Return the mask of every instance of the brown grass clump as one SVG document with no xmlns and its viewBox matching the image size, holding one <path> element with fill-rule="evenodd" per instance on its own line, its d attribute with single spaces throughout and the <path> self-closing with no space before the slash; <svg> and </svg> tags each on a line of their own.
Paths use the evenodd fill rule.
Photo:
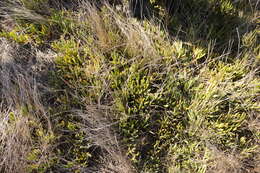
<svg viewBox="0 0 260 173">
<path fill-rule="evenodd" d="M 74 113 L 76 117 L 80 117 L 82 123 L 76 122 L 87 134 L 86 138 L 92 142 L 92 146 L 98 151 L 99 159 L 99 164 L 93 165 L 87 168 L 82 171 L 91 172 L 102 172 L 107 173 L 105 172 L 126 173 L 133 173 L 135 172 L 131 164 L 126 157 L 123 152 L 121 148 L 118 140 L 118 136 L 113 126 L 118 123 L 111 123 L 109 120 L 109 113 L 111 113 L 107 106 L 89 106 L 89 104 L 86 108 L 87 112 L 82 112 L 82 110 L 75 110 Z"/>
<path fill-rule="evenodd" d="M 0 151 L 0 168 L 1 172 L 15 172 L 19 173 L 26 172 L 34 167 L 40 167 L 50 159 L 51 155 L 51 144 L 53 137 L 51 128 L 51 124 L 48 117 L 49 116 L 42 102 L 41 96 L 39 94 L 39 87 L 37 81 L 37 77 L 34 73 L 42 62 L 33 63 L 33 57 L 31 53 L 21 52 L 20 47 L 1 38 L 0 42 L 1 74 L 0 72 L 1 87 L 0 96 L 1 100 L 0 121 L 0 140 L 1 144 Z"/>
</svg>

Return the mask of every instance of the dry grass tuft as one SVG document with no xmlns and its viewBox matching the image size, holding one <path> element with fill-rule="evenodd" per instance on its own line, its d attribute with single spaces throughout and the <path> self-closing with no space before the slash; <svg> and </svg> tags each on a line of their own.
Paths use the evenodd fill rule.
<svg viewBox="0 0 260 173">
<path fill-rule="evenodd" d="M 1 72 L 0 75 L 1 87 L 0 96 L 1 100 L 0 121 L 0 140 L 1 144 L 0 151 L 0 170 L 4 172 L 28 172 L 28 171 L 32 165 L 37 167 L 47 162 L 51 156 L 51 144 L 53 137 L 48 113 L 43 105 L 39 90 L 36 72 L 36 68 L 43 62 L 33 63 L 35 60 L 31 53 L 22 53 L 18 51 L 20 47 L 1 38 L 0 43 Z"/>
<path fill-rule="evenodd" d="M 100 155 L 99 159 L 99 164 L 94 165 L 87 168 L 83 172 L 104 172 L 127 173 L 133 173 L 134 170 L 131 164 L 123 153 L 120 146 L 118 139 L 118 135 L 113 127 L 116 123 L 111 124 L 109 120 L 109 116 L 111 112 L 107 106 L 94 106 L 86 105 L 86 112 L 82 112 L 81 110 L 75 110 L 73 114 L 81 119 L 80 123 L 76 122 L 87 135 L 87 140 L 92 142 L 93 148 L 97 148 L 95 149 L 98 150 L 98 155 Z"/>
<path fill-rule="evenodd" d="M 6 0 L 0 3 L 0 16 L 7 19 L 20 19 L 32 21 L 38 23 L 45 23 L 46 21 L 46 20 L 43 16 L 43 15 L 47 15 L 49 14 L 48 9 L 49 9 L 47 6 L 42 8 L 40 11 L 36 11 L 35 6 L 33 6 L 37 3 L 32 1 L 31 2 L 27 2 L 22 0 L 16 0 L 12 1 L 8 0 Z M 44 3 L 40 4 L 43 5 L 43 4 Z"/>
<path fill-rule="evenodd" d="M 27 117 L 22 116 L 19 112 L 15 112 L 11 110 L 5 110 L 5 112 L 1 111 L 0 136 L 1 145 L 0 149 L 1 155 L 0 159 L 0 163 L 1 167 L 0 168 L 1 172 L 12 172 L 16 173 L 21 172 L 26 172 L 26 167 L 27 163 L 26 159 L 27 155 L 31 150 L 31 146 L 32 142 L 30 132 L 29 121 Z M 16 117 L 15 121 L 11 123 L 10 122 L 10 115 L 12 115 Z"/>
</svg>

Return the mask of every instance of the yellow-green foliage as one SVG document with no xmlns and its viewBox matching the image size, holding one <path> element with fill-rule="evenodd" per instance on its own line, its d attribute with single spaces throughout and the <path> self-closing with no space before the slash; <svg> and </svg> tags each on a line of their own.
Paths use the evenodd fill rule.
<svg viewBox="0 0 260 173">
<path fill-rule="evenodd" d="M 18 31 L 14 29 L 13 31 L 7 32 L 0 32 L 0 36 L 3 37 L 4 37 L 8 39 L 13 40 L 18 43 L 22 44 L 30 42 L 29 41 L 29 36 L 25 34 L 18 33 Z"/>
<path fill-rule="evenodd" d="M 186 44 L 181 41 L 167 41 L 162 32 L 146 22 L 144 25 L 146 34 L 152 38 L 152 47 L 154 52 L 147 57 L 141 54 L 139 57 L 129 52 L 129 47 L 116 48 L 103 54 L 97 48 L 88 44 L 83 44 L 73 38 L 65 40 L 64 38 L 53 44 L 53 48 L 61 54 L 56 61 L 59 73 L 70 89 L 76 90 L 80 96 L 97 103 L 106 103 L 108 99 L 113 101 L 116 119 L 120 120 L 118 128 L 122 137 L 122 144 L 126 145 L 127 154 L 138 170 L 142 170 L 145 172 L 168 171 L 172 169 L 177 170 L 196 172 L 205 172 L 211 168 L 207 163 L 214 160 L 212 152 L 207 143 L 216 146 L 223 152 L 233 149 L 241 154 L 241 160 L 248 159 L 253 156 L 252 150 L 256 145 L 253 135 L 245 129 L 246 123 L 250 118 L 248 112 L 256 109 L 251 103 L 258 92 L 255 87 L 256 78 L 252 81 L 248 75 L 249 71 L 246 59 L 234 61 L 231 65 L 224 62 L 210 64 L 210 68 L 206 67 L 199 70 L 195 76 L 192 67 L 200 62 L 197 61 L 206 56 L 207 50 L 194 45 Z M 91 34 L 101 34 L 96 32 L 91 30 Z M 249 90 L 254 92 L 247 96 Z M 107 41 L 108 47 L 111 42 Z M 119 31 L 113 34 L 118 35 Z"/>
<path fill-rule="evenodd" d="M 79 125 L 77 125 L 75 121 L 68 117 L 66 117 L 58 123 L 56 129 L 57 127 L 58 134 L 60 135 L 60 139 L 57 140 L 57 143 L 61 143 L 57 148 L 55 151 L 58 157 L 64 157 L 62 158 L 67 160 L 65 162 L 61 159 L 57 159 L 56 163 L 54 164 L 63 164 L 64 167 L 72 170 L 76 172 L 80 170 L 80 168 L 85 168 L 90 165 L 88 164 L 89 160 L 91 156 L 90 150 L 91 142 L 86 139 L 87 134 L 81 129 Z M 66 139 L 65 141 L 63 140 Z"/>
<path fill-rule="evenodd" d="M 93 141 L 87 139 L 88 133 L 81 128 L 80 123 L 82 123 L 80 118 L 71 117 L 69 112 L 75 108 L 87 111 L 87 106 L 92 105 L 109 107 L 110 112 L 104 112 L 114 124 L 113 127 L 119 135 L 119 145 L 127 156 L 138 172 L 201 172 L 218 171 L 221 160 L 219 156 L 225 158 L 227 152 L 241 167 L 236 170 L 249 170 L 247 164 L 254 165 L 258 162 L 254 157 L 259 155 L 257 143 L 259 139 L 259 123 L 255 126 L 251 126 L 252 121 L 256 121 L 256 116 L 259 111 L 259 71 L 256 67 L 259 62 L 258 29 L 254 28 L 249 32 L 241 36 L 237 42 L 240 47 L 229 45 L 231 50 L 222 54 L 222 51 L 227 49 L 227 36 L 233 36 L 233 25 L 229 21 L 236 23 L 238 10 L 235 4 L 228 0 L 223 0 L 219 2 L 202 0 L 198 1 L 184 1 L 177 16 L 169 16 L 169 28 L 173 28 L 172 32 L 163 30 L 155 23 L 147 21 L 138 21 L 123 15 L 118 15 L 108 7 L 104 6 L 98 10 L 88 4 L 86 11 L 70 11 L 54 12 L 48 19 L 46 24 L 37 24 L 25 23 L 17 30 L 8 33 L 3 31 L 2 36 L 12 39 L 20 43 L 31 43 L 31 39 L 39 45 L 43 43 L 51 47 L 57 54 L 54 71 L 50 73 L 49 83 L 56 91 L 55 96 L 55 105 L 51 110 L 59 115 L 55 123 L 56 142 L 61 143 L 54 152 L 58 156 L 51 162 L 50 169 L 60 165 L 76 172 L 90 166 L 90 163 L 98 164 L 96 153 L 91 146 Z M 150 1 L 162 13 L 166 14 L 166 8 L 161 1 Z M 36 161 L 40 151 L 36 149 L 27 157 Z M 185 26 L 184 33 L 177 39 L 177 31 L 181 25 Z M 233 171 L 234 165 L 222 169 Z M 39 170 L 44 169 L 37 165 L 31 165 Z M 186 13 L 184 9 L 195 8 Z M 52 33 L 52 29 L 57 29 L 57 33 Z M 45 133 L 40 128 L 38 134 Z M 25 34 L 18 35 L 23 29 Z M 224 24 L 218 21 L 225 19 Z M 216 42 L 215 47 L 209 44 Z M 63 156 L 67 161 L 58 158 Z M 204 20 L 204 14 L 209 14 Z M 229 165 L 224 160 L 223 165 Z"/>
</svg>

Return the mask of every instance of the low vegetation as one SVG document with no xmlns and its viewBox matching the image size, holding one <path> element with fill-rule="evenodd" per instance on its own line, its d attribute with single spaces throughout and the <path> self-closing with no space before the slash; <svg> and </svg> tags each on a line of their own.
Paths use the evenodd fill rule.
<svg viewBox="0 0 260 173">
<path fill-rule="evenodd" d="M 128 1 L 96 1 L 4 0 L 0 5 L 0 123 L 0 172 L 6 173 L 41 172 L 111 172 L 126 173 L 143 172 L 147 173 L 162 172 L 176 173 L 180 172 L 217 173 L 241 172 L 256 173 L 260 171 L 260 150 L 259 146 L 260 136 L 260 85 L 259 6 L 259 0 L 243 0 L 239 1 L 223 0 L 178 0 L 174 1 L 152 0 L 143 2 L 150 7 L 144 10 L 139 3 L 134 11 L 129 11 Z"/>
</svg>

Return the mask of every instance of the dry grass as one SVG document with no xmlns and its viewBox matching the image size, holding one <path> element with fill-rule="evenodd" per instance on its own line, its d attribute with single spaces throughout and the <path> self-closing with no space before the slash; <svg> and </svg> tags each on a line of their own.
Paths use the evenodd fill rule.
<svg viewBox="0 0 260 173">
<path fill-rule="evenodd" d="M 86 112 L 82 112 L 82 110 L 78 110 L 73 111 L 76 117 L 80 117 L 81 121 L 79 122 L 74 122 L 81 127 L 82 130 L 86 132 L 87 136 L 86 135 L 87 140 L 92 141 L 93 147 L 99 150 L 99 164 L 91 166 L 87 168 L 82 172 L 102 172 L 106 173 L 110 172 L 121 173 L 133 173 L 135 172 L 131 164 L 123 153 L 120 146 L 118 139 L 119 137 L 113 126 L 118 123 L 111 123 L 109 120 L 109 116 L 111 112 L 110 108 L 106 106 L 94 106 L 86 105 Z"/>
<path fill-rule="evenodd" d="M 4 0 L 4 1 L 0 3 L 0 12 L 1 10 L 0 16 L 4 18 L 13 19 L 23 19 L 32 21 L 40 23 L 45 23 L 46 21 L 44 17 L 41 15 L 46 15 L 50 14 L 48 12 L 49 7 L 47 6 L 43 7 L 43 9 L 41 9 L 41 12 L 36 12 L 35 9 L 31 8 L 30 9 L 30 5 L 32 7 L 35 2 L 31 1 L 32 2 L 23 3 L 26 1 L 20 0 L 11 1 L 9 0 Z M 43 12 L 44 10 L 44 13 L 40 13 Z"/>
<path fill-rule="evenodd" d="M 0 54 L 1 62 L 1 71 L 0 75 L 1 85 L 1 110 L 0 117 L 1 121 L 0 136 L 1 146 L 0 153 L 0 170 L 4 172 L 27 172 L 31 165 L 39 165 L 48 162 L 51 152 L 52 131 L 48 113 L 45 109 L 40 96 L 38 81 L 36 80 L 37 76 L 35 73 L 43 62 L 41 62 L 33 63 L 33 56 L 22 49 L 20 50 L 18 45 L 11 43 L 4 39 L 0 39 L 1 56 Z M 30 160 L 30 155 L 35 155 L 35 160 Z M 47 53 L 45 56 L 48 57 Z"/>
</svg>

